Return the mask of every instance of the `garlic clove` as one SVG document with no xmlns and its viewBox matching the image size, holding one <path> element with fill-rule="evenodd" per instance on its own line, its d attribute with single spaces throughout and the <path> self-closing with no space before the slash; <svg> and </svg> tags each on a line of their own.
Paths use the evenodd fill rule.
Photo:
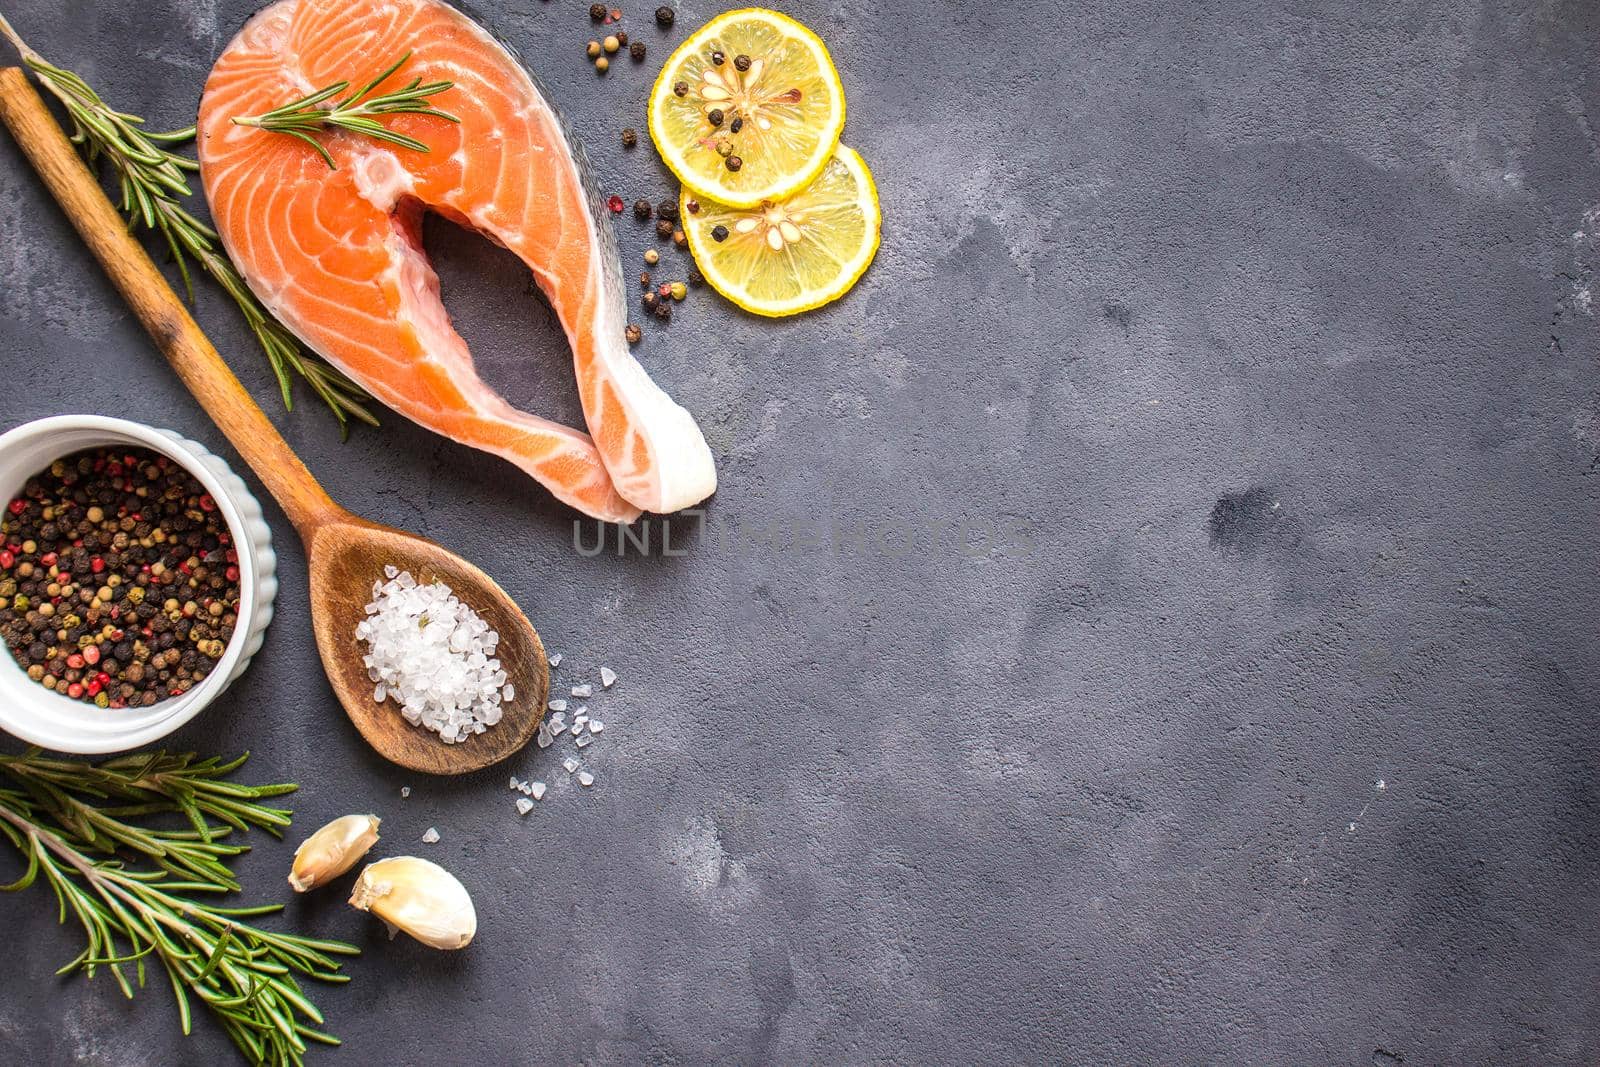
<svg viewBox="0 0 1600 1067">
<path fill-rule="evenodd" d="M 351 869 L 379 839 L 378 830 L 380 822 L 378 817 L 369 814 L 346 816 L 333 820 L 308 837 L 296 850 L 288 882 L 297 893 L 302 893 L 331 880 Z"/>
<path fill-rule="evenodd" d="M 396 928 L 435 949 L 460 949 L 469 944 L 475 935 L 477 925 L 475 910 L 468 892 L 452 874 L 428 860 L 416 857 L 402 856 L 380 860 L 365 867 L 358 877 L 349 901 L 352 906 L 371 913 L 385 922 L 392 938 Z"/>
</svg>

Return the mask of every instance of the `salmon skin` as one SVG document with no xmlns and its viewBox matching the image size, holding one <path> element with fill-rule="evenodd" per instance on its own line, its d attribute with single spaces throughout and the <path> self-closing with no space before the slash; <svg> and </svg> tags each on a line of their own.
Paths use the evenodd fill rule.
<svg viewBox="0 0 1600 1067">
<path fill-rule="evenodd" d="M 566 128 L 525 70 L 482 27 L 440 0 L 281 0 L 253 17 L 220 55 L 207 81 L 198 118 L 200 174 L 222 244 L 256 295 L 293 333 L 388 406 L 426 428 L 514 462 L 563 501 L 595 518 L 628 523 L 642 511 L 673 512 L 703 500 L 717 487 L 713 459 L 695 420 L 652 381 L 624 342 L 625 292 L 611 227 Z M 440 299 L 439 281 L 421 245 L 421 218 L 427 209 L 474 229 L 513 252 L 529 267 L 567 334 L 589 435 L 514 408 L 482 382 Z M 455 84 L 430 102 L 461 121 L 412 114 L 382 117 L 384 125 L 430 146 L 424 153 L 338 130 L 314 134 L 338 164 L 332 170 L 311 146 L 291 136 L 234 124 L 231 119 L 261 114 L 341 80 L 360 87 L 409 51 L 411 59 L 374 93 L 396 90 L 414 78 Z"/>
</svg>

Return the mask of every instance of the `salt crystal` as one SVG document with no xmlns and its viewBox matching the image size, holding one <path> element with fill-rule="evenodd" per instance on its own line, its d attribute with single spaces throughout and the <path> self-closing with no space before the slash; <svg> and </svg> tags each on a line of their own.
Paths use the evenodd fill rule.
<svg viewBox="0 0 1600 1067">
<path fill-rule="evenodd" d="M 563 658 L 561 652 L 551 653 L 548 657 L 548 666 L 551 668 L 558 668 Z"/>
<path fill-rule="evenodd" d="M 389 564 L 384 567 L 385 582 L 374 582 L 373 597 L 356 629 L 356 637 L 368 646 L 362 661 L 375 685 L 372 698 L 379 704 L 394 700 L 404 721 L 434 731 L 448 745 L 483 733 L 503 718 L 503 704 L 515 697 L 500 661 L 491 657 L 500 638 L 473 609 L 459 600 L 443 582 L 419 585 L 410 573 Z"/>
<path fill-rule="evenodd" d="M 566 724 L 559 720 L 557 720 L 548 727 L 548 735 L 552 738 L 559 736 L 568 729 Z"/>
<path fill-rule="evenodd" d="M 515 689 L 514 684 L 507 683 L 502 691 L 501 695 L 504 702 L 509 703 L 513 701 L 515 697 Z"/>
<path fill-rule="evenodd" d="M 411 789 L 409 786 L 405 786 L 400 789 L 400 794 L 403 799 L 409 797 L 411 793 Z"/>
<path fill-rule="evenodd" d="M 593 719 L 588 724 L 588 729 L 591 734 L 599 734 L 603 732 L 604 728 L 604 723 L 597 719 Z"/>
<path fill-rule="evenodd" d="M 577 747 L 582 748 L 592 743 L 593 738 L 590 734 L 578 735 L 575 742 Z"/>
<path fill-rule="evenodd" d="M 571 695 L 576 698 L 587 698 L 591 696 L 594 689 L 588 682 L 572 687 L 570 691 Z"/>
<path fill-rule="evenodd" d="M 593 785 L 595 780 L 593 775 L 587 772 L 583 772 L 578 775 L 578 780 L 581 786 L 585 787 L 589 787 Z"/>
<path fill-rule="evenodd" d="M 569 774 L 577 770 L 580 765 L 579 762 L 571 757 L 567 757 L 563 762 L 563 766 Z"/>
<path fill-rule="evenodd" d="M 532 801 L 524 797 L 516 799 L 515 806 L 519 815 L 527 815 L 532 809 L 534 805 Z"/>
<path fill-rule="evenodd" d="M 509 781 L 509 790 L 515 790 L 519 789 L 520 785 L 519 779 L 515 775 L 511 775 Z"/>
<path fill-rule="evenodd" d="M 564 699 L 557 699 L 549 701 L 547 706 L 550 711 L 555 712 L 563 712 L 567 710 L 568 702 Z"/>
<path fill-rule="evenodd" d="M 540 749 L 547 748 L 552 742 L 554 737 L 560 732 L 559 730 L 553 731 L 542 726 L 537 735 L 537 744 Z"/>
<path fill-rule="evenodd" d="M 545 782 L 536 782 L 531 783 L 531 795 L 535 801 L 541 800 L 546 791 L 547 787 Z"/>
<path fill-rule="evenodd" d="M 588 715 L 577 715 L 574 720 L 573 725 L 575 732 L 579 732 L 586 723 L 590 721 Z"/>
<path fill-rule="evenodd" d="M 421 840 L 427 844 L 432 844 L 440 841 L 440 835 L 435 828 L 430 827 L 423 834 Z"/>
<path fill-rule="evenodd" d="M 603 688 L 610 688 L 616 680 L 617 676 L 610 668 L 603 666 L 600 670 L 601 683 Z"/>
<path fill-rule="evenodd" d="M 531 795 L 533 788 L 533 783 L 526 781 L 519 786 L 519 790 L 525 795 Z"/>
</svg>

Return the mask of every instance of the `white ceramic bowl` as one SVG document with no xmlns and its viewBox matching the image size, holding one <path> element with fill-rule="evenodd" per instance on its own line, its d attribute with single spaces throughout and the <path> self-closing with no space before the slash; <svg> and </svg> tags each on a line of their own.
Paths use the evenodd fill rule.
<svg viewBox="0 0 1600 1067">
<path fill-rule="evenodd" d="M 168 431 L 120 419 L 88 415 L 67 415 L 36 420 L 0 434 L 0 505 L 14 497 L 29 478 L 70 453 L 103 446 L 140 446 L 167 456 L 189 471 L 216 501 L 233 536 L 240 574 L 240 606 L 236 626 L 222 657 L 201 683 L 180 696 L 138 709 L 105 709 L 55 693 L 28 678 L 7 649 L 0 647 L 0 728 L 23 740 L 59 751 L 84 754 L 108 753 L 143 746 L 169 734 L 192 719 L 245 670 L 262 643 L 277 591 L 276 558 L 259 503 L 224 462 L 199 444 Z"/>
</svg>

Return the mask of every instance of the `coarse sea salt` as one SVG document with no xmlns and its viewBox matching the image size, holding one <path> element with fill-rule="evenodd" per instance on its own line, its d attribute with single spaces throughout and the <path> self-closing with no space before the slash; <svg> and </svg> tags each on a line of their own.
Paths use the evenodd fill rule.
<svg viewBox="0 0 1600 1067">
<path fill-rule="evenodd" d="M 540 801 L 545 794 L 547 787 L 544 782 L 535 781 L 531 783 L 532 787 L 531 795 L 535 801 Z"/>
<path fill-rule="evenodd" d="M 362 662 L 375 686 L 372 696 L 378 704 L 393 699 L 406 721 L 437 733 L 444 743 L 458 743 L 500 722 L 504 704 L 516 693 L 495 653 L 500 637 L 472 608 L 460 601 L 442 581 L 420 586 L 409 572 L 385 565 L 386 581 L 374 583 L 364 619 L 356 625 L 355 636 L 368 646 Z"/>
<path fill-rule="evenodd" d="M 558 668 L 563 658 L 561 653 L 557 652 L 549 655 L 547 661 L 550 668 Z"/>
<path fill-rule="evenodd" d="M 593 775 L 587 772 L 581 772 L 578 776 L 579 784 L 584 787 L 589 787 L 593 785 L 595 780 Z"/>
<path fill-rule="evenodd" d="M 553 712 L 563 712 L 567 710 L 568 702 L 564 699 L 557 699 L 549 700 L 547 705 L 548 709 Z"/>
<path fill-rule="evenodd" d="M 515 802 L 515 806 L 519 815 L 527 815 L 532 809 L 534 805 L 533 802 L 525 797 L 520 797 Z"/>
<path fill-rule="evenodd" d="M 580 766 L 579 762 L 571 757 L 568 757 L 563 760 L 563 767 L 569 774 L 577 770 Z"/>
<path fill-rule="evenodd" d="M 571 696 L 577 698 L 587 698 L 591 696 L 594 688 L 588 682 L 571 687 L 570 692 Z"/>
<path fill-rule="evenodd" d="M 435 828 L 429 827 L 423 834 L 421 840 L 427 844 L 432 844 L 440 841 L 440 834 Z"/>
<path fill-rule="evenodd" d="M 609 688 L 615 683 L 617 676 L 615 672 L 608 667 L 601 666 L 600 675 L 602 688 Z"/>
</svg>

